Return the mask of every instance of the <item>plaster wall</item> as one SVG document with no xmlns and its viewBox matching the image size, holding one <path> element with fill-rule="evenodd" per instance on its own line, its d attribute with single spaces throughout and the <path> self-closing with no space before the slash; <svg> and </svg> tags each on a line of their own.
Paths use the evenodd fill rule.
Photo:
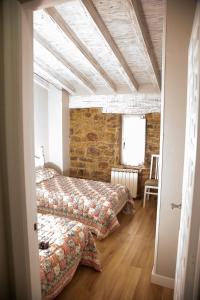
<svg viewBox="0 0 200 300">
<path fill-rule="evenodd" d="M 63 163 L 62 142 L 62 91 L 57 89 L 53 86 L 51 86 L 48 92 L 48 127 L 49 149 L 49 163 L 53 164 L 54 165 L 62 171 L 63 169 Z"/>
<path fill-rule="evenodd" d="M 49 159 L 49 151 L 48 130 L 48 90 L 35 83 L 34 84 L 34 127 L 35 147 L 35 154 L 38 156 L 42 155 L 41 154 L 40 147 L 44 145 L 45 158 L 48 163 Z"/>
<path fill-rule="evenodd" d="M 154 269 L 155 274 L 171 278 L 174 278 L 175 274 L 176 259 L 180 217 L 180 211 L 176 209 L 171 210 L 171 203 L 181 203 L 182 199 L 182 189 L 183 169 L 184 155 L 185 133 L 186 112 L 187 90 L 187 76 L 188 54 L 189 41 L 191 33 L 195 7 L 195 1 L 187 0 L 176 0 L 174 1 L 167 1 L 166 8 L 166 21 L 164 34 L 163 89 L 161 123 L 161 168 L 159 202 L 157 221 L 156 243 Z"/>
</svg>

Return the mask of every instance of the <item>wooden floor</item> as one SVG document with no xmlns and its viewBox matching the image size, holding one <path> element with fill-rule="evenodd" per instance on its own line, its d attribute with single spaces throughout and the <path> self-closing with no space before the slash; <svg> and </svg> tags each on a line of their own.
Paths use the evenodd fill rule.
<svg viewBox="0 0 200 300">
<path fill-rule="evenodd" d="M 173 299 L 173 291 L 169 289 L 161 287 L 151 283 L 150 280 L 153 263 L 154 249 L 155 223 L 156 217 L 156 201 L 152 198 L 147 204 L 145 209 L 143 209 L 141 200 L 136 200 L 136 213 L 134 217 L 120 213 L 118 217 L 121 226 L 113 233 L 103 241 L 96 241 L 97 248 L 98 247 L 103 268 L 102 273 L 99 273 L 88 267 L 80 266 L 71 282 L 56 299 L 59 300 L 127 300 L 132 299 L 139 300 L 143 299 L 150 300 L 164 299 L 163 300 Z"/>
</svg>

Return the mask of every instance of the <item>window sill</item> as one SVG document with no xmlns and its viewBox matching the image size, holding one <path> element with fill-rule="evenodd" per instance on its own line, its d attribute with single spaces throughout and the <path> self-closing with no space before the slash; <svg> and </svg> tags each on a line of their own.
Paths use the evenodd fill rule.
<svg viewBox="0 0 200 300">
<path fill-rule="evenodd" d="M 140 165 L 136 166 L 126 165 L 121 164 L 116 167 L 127 169 L 134 169 L 140 171 L 145 170 L 150 168 L 144 165 Z"/>
</svg>

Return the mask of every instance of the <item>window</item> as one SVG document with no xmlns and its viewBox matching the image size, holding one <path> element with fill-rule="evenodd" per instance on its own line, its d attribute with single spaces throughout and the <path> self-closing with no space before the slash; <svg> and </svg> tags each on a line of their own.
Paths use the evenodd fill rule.
<svg viewBox="0 0 200 300">
<path fill-rule="evenodd" d="M 146 124 L 146 120 L 144 117 L 132 115 L 123 115 L 122 120 L 122 135 L 121 160 L 124 165 L 136 166 L 140 165 L 144 163 L 145 151 L 145 146 Z"/>
</svg>

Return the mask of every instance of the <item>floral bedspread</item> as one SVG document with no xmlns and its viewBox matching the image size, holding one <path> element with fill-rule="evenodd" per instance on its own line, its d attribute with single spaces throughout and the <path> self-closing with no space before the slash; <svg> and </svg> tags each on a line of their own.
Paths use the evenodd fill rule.
<svg viewBox="0 0 200 300">
<path fill-rule="evenodd" d="M 39 243 L 44 242 L 49 242 L 49 248 L 45 250 L 39 249 L 40 265 L 40 271 L 42 295 L 43 299 L 52 299 L 58 295 L 62 290 L 71 280 L 79 264 L 83 264 L 92 267 L 99 272 L 101 269 L 100 263 L 98 259 L 98 255 L 92 235 L 90 231 L 88 231 L 87 227 L 77 221 L 73 221 L 68 219 L 46 214 L 44 215 L 38 213 L 38 235 Z"/>
<path fill-rule="evenodd" d="M 44 213 L 52 213 L 61 216 L 65 216 L 71 219 L 77 220 L 89 227 L 92 232 L 96 234 L 98 239 L 103 239 L 111 232 L 116 229 L 119 225 L 117 218 L 117 214 L 123 209 L 126 213 L 132 213 L 134 210 L 134 203 L 130 196 L 128 189 L 122 185 L 114 185 L 109 183 L 68 177 L 58 175 L 48 180 L 45 180 L 37 184 L 36 189 L 36 195 L 38 211 Z"/>
</svg>

